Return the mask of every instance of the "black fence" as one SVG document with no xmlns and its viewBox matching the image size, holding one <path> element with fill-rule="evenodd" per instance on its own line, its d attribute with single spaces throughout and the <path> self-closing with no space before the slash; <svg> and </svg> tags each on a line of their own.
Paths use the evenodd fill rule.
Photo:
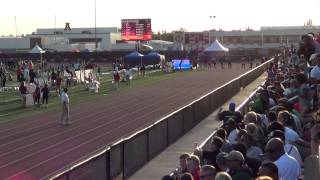
<svg viewBox="0 0 320 180">
<path fill-rule="evenodd" d="M 206 117 L 232 97 L 239 92 L 241 88 L 246 86 L 266 71 L 273 58 L 239 77 L 234 79 L 218 88 L 210 92 L 172 113 L 162 118 L 153 124 L 125 138 L 114 144 L 105 146 L 98 151 L 87 157 L 82 158 L 82 160 L 62 169 L 44 178 L 46 179 L 70 180 L 77 179 L 93 179 L 97 180 L 126 179 L 136 172 L 140 168 L 162 151 L 190 130 Z M 245 110 L 245 104 L 240 106 Z"/>
</svg>

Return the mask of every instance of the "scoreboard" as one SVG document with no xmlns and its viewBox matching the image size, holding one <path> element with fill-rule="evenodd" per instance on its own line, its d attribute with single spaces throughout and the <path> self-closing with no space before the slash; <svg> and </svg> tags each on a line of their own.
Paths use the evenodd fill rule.
<svg viewBox="0 0 320 180">
<path fill-rule="evenodd" d="M 137 41 L 141 40 L 143 41 L 147 41 L 152 39 L 151 20 L 152 19 L 122 19 L 121 22 L 121 30 L 122 40 L 128 41 L 132 40 L 133 41 Z"/>
</svg>

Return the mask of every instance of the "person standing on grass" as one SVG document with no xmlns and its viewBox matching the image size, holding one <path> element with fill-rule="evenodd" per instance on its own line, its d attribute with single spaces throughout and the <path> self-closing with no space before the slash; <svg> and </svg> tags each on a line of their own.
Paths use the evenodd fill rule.
<svg viewBox="0 0 320 180">
<path fill-rule="evenodd" d="M 62 108 L 62 112 L 60 122 L 61 125 L 70 125 L 71 123 L 69 115 L 69 101 L 70 101 L 69 97 L 67 93 L 68 92 L 68 88 L 64 88 L 62 93 L 61 96 Z"/>
<path fill-rule="evenodd" d="M 22 97 L 22 107 L 25 108 L 26 107 L 26 103 L 27 89 L 24 83 L 25 82 L 21 82 L 19 89 L 21 97 Z"/>
<path fill-rule="evenodd" d="M 61 91 L 61 83 L 63 79 L 58 75 L 58 77 L 56 79 L 56 91 L 60 97 Z"/>
<path fill-rule="evenodd" d="M 36 87 L 36 88 L 33 94 L 34 101 L 34 105 L 36 105 L 40 106 L 40 100 L 41 94 L 39 85 L 37 82 Z"/>
<path fill-rule="evenodd" d="M 146 69 L 144 64 L 140 67 L 140 71 L 143 78 L 145 77 L 145 73 Z"/>
<path fill-rule="evenodd" d="M 113 80 L 114 84 L 114 89 L 117 90 L 118 90 L 120 81 L 120 75 L 118 71 L 114 71 L 113 78 L 114 76 L 114 82 Z"/>
<path fill-rule="evenodd" d="M 44 107 L 48 107 L 48 101 L 49 93 L 49 89 L 47 84 L 46 83 L 42 89 L 41 88 L 42 95 L 43 93 L 42 98 L 42 103 Z M 43 103 L 46 101 L 46 104 Z"/>
</svg>

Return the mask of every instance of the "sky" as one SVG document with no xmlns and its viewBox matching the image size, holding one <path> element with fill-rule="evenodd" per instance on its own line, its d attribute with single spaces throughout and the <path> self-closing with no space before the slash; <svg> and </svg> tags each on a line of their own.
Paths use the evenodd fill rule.
<svg viewBox="0 0 320 180">
<path fill-rule="evenodd" d="M 160 0 L 156 1 L 152 0 L 96 0 L 97 6 L 97 27 L 121 27 L 121 19 L 132 18 L 151 18 L 152 24 L 152 28 L 153 32 L 178 30 L 183 27 L 188 31 L 202 31 L 211 29 L 236 30 L 242 29 L 243 30 L 247 27 L 257 30 L 262 26 L 302 26 L 308 19 L 312 19 L 314 25 L 320 25 L 320 17 L 318 14 L 320 7 L 320 0 L 219 0 Z M 94 0 L 1 0 L 0 23 L 0 35 L 15 35 L 16 31 L 15 24 L 15 18 L 16 16 L 17 34 L 30 34 L 38 28 L 54 28 L 56 18 L 56 28 L 64 28 L 66 22 L 70 23 L 71 28 L 94 27 L 95 7 Z M 216 16 L 216 18 L 208 18 L 211 16 Z M 306 3 L 309 7 L 305 8 Z"/>
</svg>

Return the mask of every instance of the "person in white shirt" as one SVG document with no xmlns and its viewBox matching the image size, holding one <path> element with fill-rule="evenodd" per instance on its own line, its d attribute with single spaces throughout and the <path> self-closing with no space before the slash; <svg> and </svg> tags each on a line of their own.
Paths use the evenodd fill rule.
<svg viewBox="0 0 320 180">
<path fill-rule="evenodd" d="M 69 106 L 69 102 L 70 100 L 68 94 L 67 95 L 68 89 L 66 88 L 65 87 L 61 95 L 62 108 L 62 112 L 60 122 L 61 125 L 70 125 L 71 123 L 69 115 L 69 110 L 70 112 Z"/>
<path fill-rule="evenodd" d="M 265 148 L 265 152 L 268 159 L 275 163 L 278 168 L 279 172 L 279 178 L 285 180 L 296 180 L 300 177 L 301 173 L 301 171 L 299 163 L 292 157 L 287 154 L 284 149 L 284 142 L 279 138 L 273 138 L 268 141 L 268 142 Z"/>
<path fill-rule="evenodd" d="M 295 159 L 296 159 L 300 166 L 303 166 L 303 163 L 300 153 L 295 145 L 289 143 L 285 143 L 284 149 L 287 154 Z M 283 131 L 279 130 L 275 130 L 270 133 L 270 137 L 268 138 L 279 138 L 284 142 L 286 142 L 285 135 Z"/>
</svg>

